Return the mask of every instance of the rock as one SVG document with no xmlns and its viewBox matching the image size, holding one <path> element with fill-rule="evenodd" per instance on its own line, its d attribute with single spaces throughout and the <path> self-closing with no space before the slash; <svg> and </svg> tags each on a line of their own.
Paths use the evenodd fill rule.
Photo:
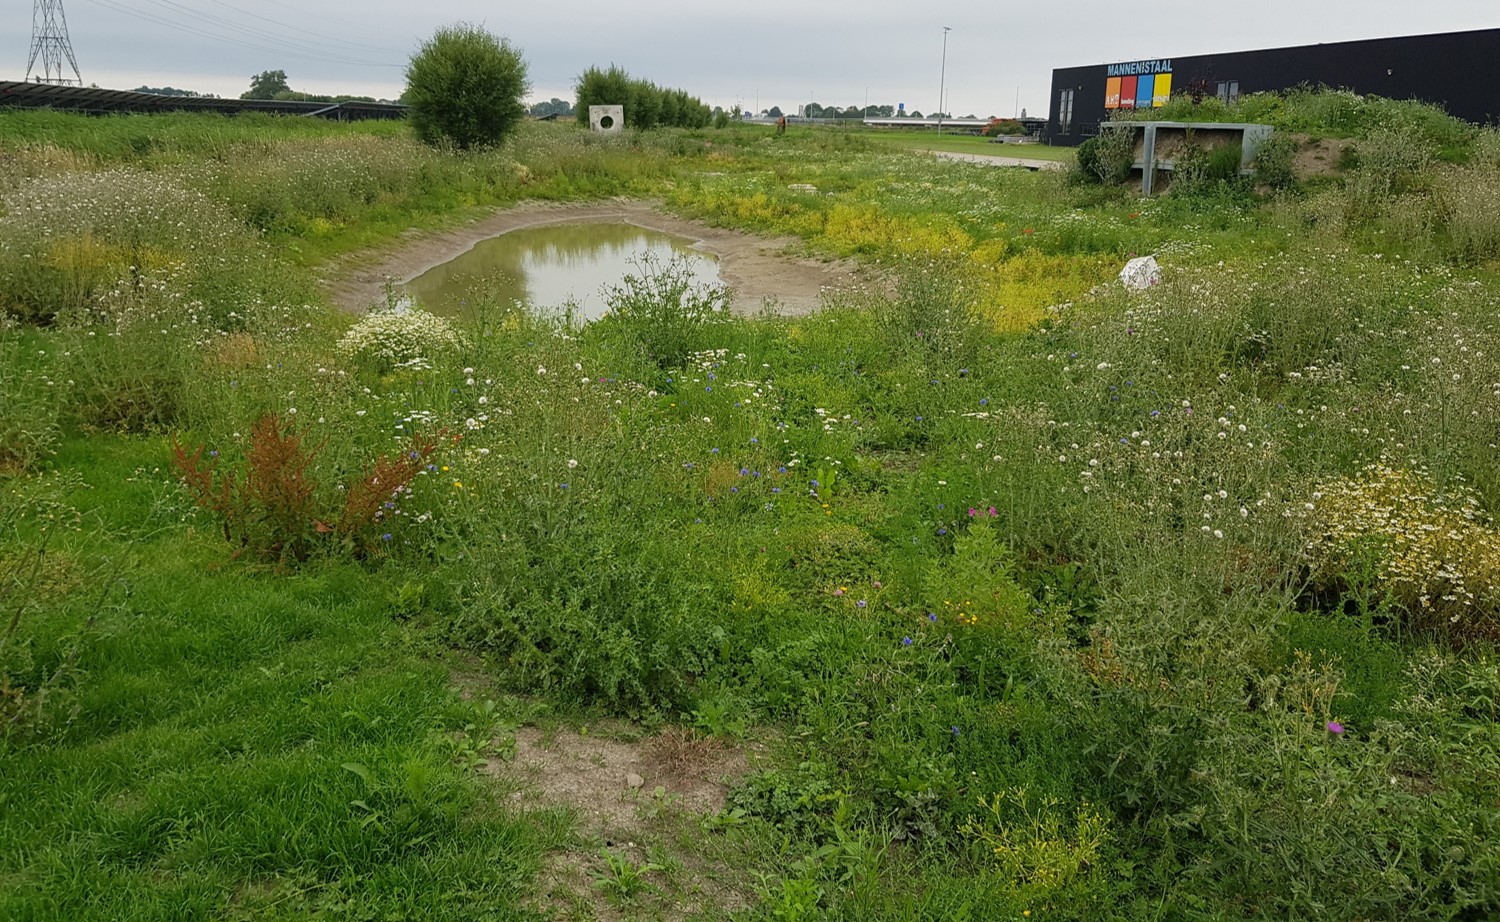
<svg viewBox="0 0 1500 922">
<path fill-rule="evenodd" d="M 1132 259 L 1128 261 L 1119 274 L 1119 280 L 1126 288 L 1139 291 L 1147 289 L 1160 283 L 1162 278 L 1162 271 L 1154 257 L 1146 256 Z"/>
<path fill-rule="evenodd" d="M 633 772 L 626 775 L 626 783 L 631 788 L 638 789 L 644 786 L 644 778 L 638 774 Z"/>
</svg>

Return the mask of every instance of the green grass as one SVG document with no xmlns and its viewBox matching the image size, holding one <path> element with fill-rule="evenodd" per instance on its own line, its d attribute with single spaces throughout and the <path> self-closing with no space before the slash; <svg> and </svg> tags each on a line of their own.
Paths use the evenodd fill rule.
<svg viewBox="0 0 1500 922">
<path fill-rule="evenodd" d="M 288 575 L 233 566 L 214 537 L 176 529 L 144 541 L 132 540 L 164 487 L 162 440 L 95 439 L 66 445 L 57 464 L 86 472 L 83 505 L 89 529 L 69 542 L 68 554 L 80 564 L 109 557 L 115 579 L 95 609 L 67 605 L 47 615 L 55 623 L 94 616 L 75 688 L 78 716 L 48 741 L 0 753 L 4 806 L 0 817 L 0 915 L 26 919 L 295 918 L 336 911 L 424 918 L 468 918 L 515 904 L 548 841 L 535 826 L 499 813 L 480 783 L 453 770 L 447 731 L 476 718 L 454 694 L 443 658 L 417 626 L 392 620 L 387 580 L 354 565 L 333 563 Z"/>
<path fill-rule="evenodd" d="M 23 616 L 0 650 L 0 713 L 19 718 L 0 747 L 0 916 L 22 918 L 530 918 L 548 852 L 571 846 L 620 889 L 622 911 L 647 919 L 691 888 L 700 858 L 752 883 L 745 919 L 1474 919 L 1500 913 L 1493 780 L 1500 768 L 1500 549 L 1492 383 L 1500 379 L 1500 302 L 1481 210 L 1469 211 L 1471 250 L 1445 249 L 1444 182 L 1481 204 L 1492 175 L 1479 163 L 1265 200 L 1233 183 L 1149 202 L 1055 176 L 892 155 L 886 139 L 834 131 L 670 131 L 606 141 L 553 125 L 479 156 L 427 151 L 380 131 L 211 141 L 213 122 L 165 123 L 183 138 L 137 156 L 104 137 L 87 156 L 141 168 L 93 185 L 31 141 L 9 147 L 4 195 L 49 189 L 25 215 L 49 247 L 40 261 L 0 247 L 0 303 L 108 310 L 0 335 L 0 607 Z M 660 267 L 625 286 L 609 319 L 568 331 L 474 292 L 459 345 L 409 335 L 425 361 L 396 370 L 340 340 L 351 323 L 316 303 L 309 264 L 355 246 L 520 199 L 582 200 L 614 193 L 658 197 L 675 211 L 861 262 L 889 278 L 891 292 L 841 296 L 809 318 L 733 318 L 683 302 Z M 764 739 L 769 761 L 733 786 L 723 816 L 644 828 L 635 844 L 579 841 L 553 812 L 511 812 L 505 785 L 472 773 L 465 739 L 547 712 L 583 722 L 624 717 L 641 733 L 680 723 L 732 745 Z M 290 529 L 316 550 L 299 564 L 265 542 L 236 548 L 175 482 L 171 440 L 217 452 L 219 470 L 243 469 L 250 426 L 269 412 L 305 432 L 311 512 L 265 522 L 254 535 Z M 326 527 L 377 456 L 405 452 L 412 431 L 443 434 L 441 449 L 367 528 L 335 541 Z M 1121 261 L 1149 251 L 1165 266 L 1163 284 L 1134 295 L 1109 284 Z M 491 716 L 450 689 L 458 662 L 505 702 Z M 1382 497 L 1368 466 L 1380 460 L 1411 475 Z M 88 131 L 63 118 L 52 139 L 88 153 Z M 286 509 L 283 493 L 258 491 L 251 514 Z M 202 199 L 165 195 L 161 181 L 180 181 Z"/>
</svg>

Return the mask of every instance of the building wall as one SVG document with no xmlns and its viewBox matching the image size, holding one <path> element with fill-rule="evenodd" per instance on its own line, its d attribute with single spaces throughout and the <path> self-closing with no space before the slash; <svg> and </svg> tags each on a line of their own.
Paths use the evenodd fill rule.
<svg viewBox="0 0 1500 922">
<path fill-rule="evenodd" d="M 1122 96 L 1132 79 L 1137 87 L 1132 103 L 1159 106 L 1172 97 L 1189 92 L 1215 96 L 1220 84 L 1237 84 L 1239 94 L 1292 88 L 1305 82 L 1397 99 L 1414 98 L 1443 105 L 1454 116 L 1480 124 L 1500 119 L 1500 28 L 1465 32 L 1324 44 L 1277 49 L 1124 62 L 1054 70 L 1046 136 L 1052 144 L 1075 145 L 1097 133 L 1097 126 L 1111 111 L 1106 106 L 1119 83 Z M 1150 95 L 1140 88 L 1150 80 Z M 1071 91 L 1071 119 L 1066 104 Z"/>
</svg>

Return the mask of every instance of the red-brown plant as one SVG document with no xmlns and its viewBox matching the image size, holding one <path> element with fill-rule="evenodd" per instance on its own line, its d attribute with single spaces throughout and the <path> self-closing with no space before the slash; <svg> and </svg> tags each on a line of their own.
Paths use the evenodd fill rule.
<svg viewBox="0 0 1500 922">
<path fill-rule="evenodd" d="M 440 444 L 440 436 L 415 436 L 409 448 L 395 457 L 381 456 L 349 487 L 336 514 L 321 512 L 317 484 L 309 471 L 322 446 L 308 448 L 302 435 L 289 421 L 268 413 L 252 426 L 243 472 L 219 470 L 219 456 L 202 445 L 190 452 L 173 440 L 173 461 L 195 503 L 218 517 L 226 541 L 237 546 L 235 556 L 247 552 L 284 562 L 305 560 L 322 545 L 364 551 L 366 533 L 402 496 Z"/>
</svg>

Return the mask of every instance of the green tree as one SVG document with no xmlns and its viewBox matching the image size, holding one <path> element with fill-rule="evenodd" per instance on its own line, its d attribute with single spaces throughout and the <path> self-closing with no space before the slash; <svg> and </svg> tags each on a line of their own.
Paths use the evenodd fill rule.
<svg viewBox="0 0 1500 922">
<path fill-rule="evenodd" d="M 527 113 L 523 98 L 530 88 L 524 57 L 508 41 L 471 24 L 459 23 L 438 29 L 411 58 L 406 70 L 407 87 L 403 97 L 409 107 L 409 118 L 418 137 L 429 144 L 448 142 L 462 149 L 498 144 L 517 127 Z"/>
<path fill-rule="evenodd" d="M 607 71 L 596 67 L 590 67 L 577 80 L 575 116 L 578 122 L 583 125 L 589 124 L 589 107 L 595 105 L 628 105 L 631 81 L 627 73 L 620 67 L 612 64 Z M 630 117 L 628 111 L 626 117 L 628 122 Z"/>
<path fill-rule="evenodd" d="M 277 98 L 277 93 L 291 92 L 285 70 L 267 70 L 251 77 L 250 90 L 240 95 L 242 99 L 257 99 L 268 100 Z"/>
</svg>

